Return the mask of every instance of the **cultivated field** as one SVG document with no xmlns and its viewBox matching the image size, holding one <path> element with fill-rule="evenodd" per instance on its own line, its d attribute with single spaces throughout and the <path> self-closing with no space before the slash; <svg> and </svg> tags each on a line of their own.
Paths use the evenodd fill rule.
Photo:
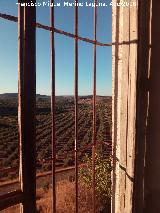
<svg viewBox="0 0 160 213">
<path fill-rule="evenodd" d="M 19 140 L 17 111 L 17 94 L 5 94 L 0 96 L 0 171 L 0 181 L 1 183 L 8 180 L 13 179 L 18 176 L 18 169 L 19 163 L 18 156 L 19 151 L 18 140 Z M 56 164 L 57 168 L 62 167 L 70 166 L 74 165 L 74 100 L 72 96 L 58 96 L 56 99 L 56 122 Z M 37 95 L 36 127 L 36 138 L 37 172 L 42 172 L 51 170 L 51 124 L 50 101 L 50 97 L 46 96 Z M 81 163 L 85 154 L 91 155 L 92 131 L 92 96 L 79 97 L 78 130 L 78 135 L 79 163 Z M 103 155 L 109 155 L 111 151 L 111 97 L 107 97 L 97 96 L 97 145 L 98 152 L 103 152 Z M 6 167 L 9 169 L 5 171 Z"/>
</svg>

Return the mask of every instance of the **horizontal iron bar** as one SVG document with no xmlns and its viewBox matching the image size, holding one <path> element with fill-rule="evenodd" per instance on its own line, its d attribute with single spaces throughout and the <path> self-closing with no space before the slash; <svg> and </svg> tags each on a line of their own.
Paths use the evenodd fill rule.
<svg viewBox="0 0 160 213">
<path fill-rule="evenodd" d="M 88 43 L 95 44 L 99 46 L 107 46 L 109 47 L 113 45 L 112 43 L 103 43 L 87 38 L 79 36 L 77 36 L 74 34 L 58 29 L 54 27 L 55 28 L 48 26 L 38 23 L 36 23 L 36 27 L 42 29 L 50 31 L 54 31 L 56 33 L 64 35 L 72 38 L 76 38 L 77 39 Z M 17 22 L 18 20 L 19 19 L 15 16 L 13 16 L 6 14 L 0 13 L 0 18 L 2 18 L 10 21 Z"/>
<path fill-rule="evenodd" d="M 61 174 L 67 172 L 73 171 L 74 173 L 75 169 L 75 166 L 71 166 L 69 167 L 58 169 L 55 171 L 55 175 Z M 5 187 L 15 185 L 13 184 L 18 184 L 19 182 L 18 178 L 13 181 L 7 182 L 6 183 L 4 182 L 1 186 L 0 184 L 0 189 Z M 39 178 L 48 176 L 52 175 L 52 171 L 47 171 L 49 172 L 38 173 L 36 176 L 37 179 L 39 179 Z M 79 168 L 83 167 L 85 164 L 81 164 L 80 166 L 79 164 Z M 9 195 L 7 194 L 3 194 L 5 195 L 1 195 L 4 196 Z M 1 196 L 0 194 L 0 198 L 1 200 Z"/>
<path fill-rule="evenodd" d="M 22 203 L 24 200 L 24 196 L 22 191 L 21 190 L 18 190 L 11 192 L 4 195 L 1 195 L 0 198 L 0 211 L 6 208 Z"/>
<path fill-rule="evenodd" d="M 128 41 L 117 42 L 107 43 L 103 43 L 96 41 L 95 41 L 91 39 L 79 36 L 76 37 L 75 34 L 70 33 L 56 28 L 51 29 L 53 28 L 49 26 L 48 26 L 38 23 L 36 23 L 36 27 L 42 29 L 49 31 L 53 31 L 52 30 L 56 33 L 60 34 L 73 38 L 77 38 L 77 39 L 88 43 L 95 44 L 99 46 L 110 47 L 114 45 L 120 45 L 124 44 L 123 45 L 135 44 L 139 41 L 137 39 Z M 6 14 L 0 13 L 0 18 L 2 18 L 10 21 L 17 22 L 18 20 L 19 19 L 15 16 L 8 15 Z"/>
</svg>

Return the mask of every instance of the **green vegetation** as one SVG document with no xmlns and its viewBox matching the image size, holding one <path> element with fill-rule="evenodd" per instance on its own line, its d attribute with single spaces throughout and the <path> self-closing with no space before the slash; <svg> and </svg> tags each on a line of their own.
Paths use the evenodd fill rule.
<svg viewBox="0 0 160 213">
<path fill-rule="evenodd" d="M 107 209 L 108 211 L 110 207 L 111 191 L 111 161 L 110 157 L 108 157 L 104 158 L 104 156 L 100 154 L 96 154 L 95 159 L 95 170 L 96 190 L 96 201 L 97 199 L 101 209 L 101 211 L 106 212 Z M 85 166 L 79 169 L 79 178 L 81 185 L 88 188 L 88 189 L 92 188 L 92 157 L 90 157 L 86 155 L 84 159 Z"/>
<path fill-rule="evenodd" d="M 45 193 L 47 193 L 50 187 L 50 186 L 49 182 L 44 182 L 42 186 L 43 189 Z"/>
</svg>

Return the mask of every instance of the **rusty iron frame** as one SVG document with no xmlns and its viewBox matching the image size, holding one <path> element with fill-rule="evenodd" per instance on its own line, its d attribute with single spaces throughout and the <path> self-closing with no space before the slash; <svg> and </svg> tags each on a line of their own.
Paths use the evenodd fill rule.
<svg viewBox="0 0 160 213">
<path fill-rule="evenodd" d="M 28 212 L 35 213 L 36 209 L 36 177 L 35 140 L 35 114 L 36 92 L 36 36 L 36 32 L 34 23 L 36 20 L 36 12 L 35 8 L 30 9 L 26 7 L 20 7 L 19 5 L 18 10 L 18 118 L 19 134 L 19 138 L 20 170 L 19 168 L 20 174 L 19 176 L 21 185 L 21 190 L 17 190 L 17 191 L 6 194 L 6 196 L 1 196 L 0 208 L 5 208 L 22 202 L 21 208 L 21 212 L 26 213 Z"/>
<path fill-rule="evenodd" d="M 22 207 L 22 213 L 35 213 L 36 211 L 36 156 L 35 133 L 35 121 L 36 99 L 36 28 L 34 24 L 36 21 L 36 10 L 33 6 L 32 8 L 18 6 L 19 17 L 18 27 L 19 51 L 19 55 L 18 80 L 19 84 L 18 99 L 19 107 L 18 111 L 19 117 L 19 124 L 20 146 L 20 173 L 21 189 L 24 196 L 24 199 Z M 29 3 L 29 0 L 25 1 Z"/>
<path fill-rule="evenodd" d="M 27 7 L 21 7 L 19 4 L 18 9 L 18 17 L 0 13 L 0 18 L 6 19 L 14 22 L 18 22 L 18 56 L 19 60 L 18 67 L 19 82 L 18 101 L 19 128 L 20 136 L 20 172 L 21 190 L 11 193 L 7 196 L 2 197 L 6 204 L 4 206 L 0 201 L 0 207 L 5 208 L 13 204 L 23 203 L 23 213 L 35 213 L 36 209 L 36 162 L 35 155 L 36 157 L 35 148 L 35 118 L 36 96 L 36 27 L 42 29 L 50 31 L 51 61 L 51 107 L 52 129 L 52 207 L 52 212 L 56 213 L 56 183 L 55 176 L 56 172 L 55 167 L 56 158 L 55 119 L 55 33 L 70 37 L 74 39 L 74 91 L 75 113 L 75 146 L 74 150 L 75 162 L 75 195 L 76 197 L 75 212 L 78 213 L 78 165 L 78 92 L 78 40 L 93 44 L 93 117 L 93 121 L 92 125 L 93 129 L 92 138 L 92 184 L 93 194 L 92 198 L 93 202 L 93 212 L 96 212 L 96 170 L 95 168 L 96 164 L 95 152 L 96 154 L 96 61 L 97 57 L 96 48 L 97 46 L 107 46 L 109 47 L 113 45 L 112 43 L 102 43 L 97 41 L 97 7 L 94 7 L 94 40 L 82 37 L 78 35 L 78 6 L 75 5 L 74 10 L 74 34 L 55 28 L 54 23 L 54 7 L 50 7 L 50 26 L 43 25 L 39 23 L 36 23 L 36 8 L 34 7 L 28 9 Z M 50 0 L 50 4 L 54 4 L 54 0 Z M 96 5 L 98 0 L 93 0 Z M 25 2 L 29 2 L 29 0 L 25 0 Z M 32 0 L 33 4 L 36 0 Z M 27 156 L 30 156 L 29 160 Z M 16 199 L 14 200 L 15 195 Z M 30 128 L 26 127 L 30 126 Z"/>
<path fill-rule="evenodd" d="M 14 205 L 16 205 L 20 203 L 23 203 L 25 198 L 24 199 L 24 194 L 21 190 L 18 190 L 11 192 L 0 196 L 0 211 Z"/>
</svg>

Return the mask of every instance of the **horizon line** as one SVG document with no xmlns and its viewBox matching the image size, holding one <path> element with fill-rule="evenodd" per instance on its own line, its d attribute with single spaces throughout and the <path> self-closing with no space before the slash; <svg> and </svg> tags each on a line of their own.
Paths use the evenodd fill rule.
<svg viewBox="0 0 160 213">
<path fill-rule="evenodd" d="M 13 94 L 17 95 L 19 93 L 15 92 L 7 92 L 3 93 L 0 93 L 0 95 L 4 95 Z M 74 94 L 63 94 L 59 95 L 55 95 L 55 97 L 58 96 L 74 96 Z M 93 96 L 93 94 L 80 94 L 77 96 Z M 52 96 L 47 94 L 36 93 L 36 95 L 47 96 Z M 95 96 L 107 96 L 111 97 L 113 95 L 104 95 L 98 94 Z"/>
</svg>

